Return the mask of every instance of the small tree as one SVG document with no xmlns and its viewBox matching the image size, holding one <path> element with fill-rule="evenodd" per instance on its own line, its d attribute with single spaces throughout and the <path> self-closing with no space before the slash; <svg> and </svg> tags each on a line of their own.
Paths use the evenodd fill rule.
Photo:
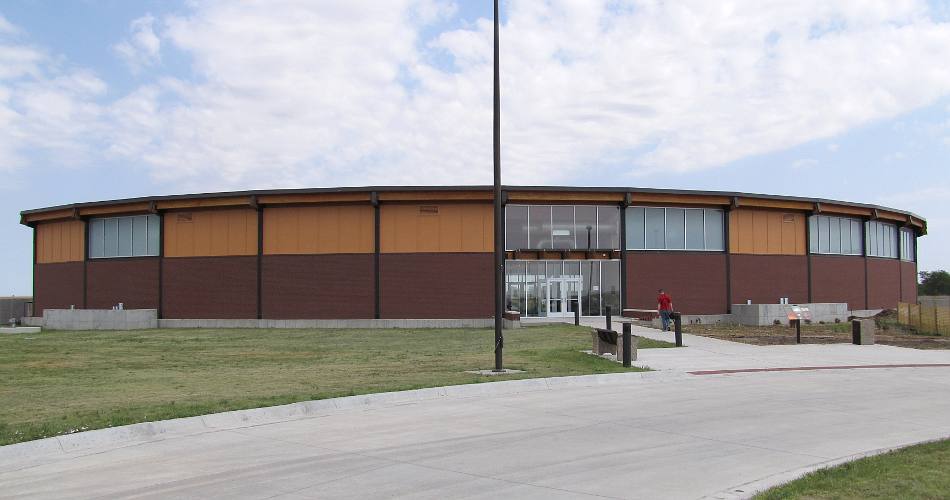
<svg viewBox="0 0 950 500">
<path fill-rule="evenodd" d="M 943 270 L 935 271 L 923 271 L 919 272 L 920 280 L 918 287 L 918 295 L 926 296 L 941 295 L 950 295 L 950 273 Z"/>
</svg>

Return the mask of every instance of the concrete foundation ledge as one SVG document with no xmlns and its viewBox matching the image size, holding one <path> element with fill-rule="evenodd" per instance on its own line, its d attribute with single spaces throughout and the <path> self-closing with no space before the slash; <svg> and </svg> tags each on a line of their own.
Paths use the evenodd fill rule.
<svg viewBox="0 0 950 500">
<path fill-rule="evenodd" d="M 353 329 L 423 328 L 494 328 L 494 318 L 462 318 L 460 319 L 330 319 L 326 320 L 312 319 L 296 319 L 292 320 L 270 319 L 158 319 L 157 328 L 264 328 L 287 329 L 334 329 L 338 328 Z M 504 320 L 504 329 L 520 328 L 520 321 Z"/>
<path fill-rule="evenodd" d="M 648 383 L 689 377 L 685 374 L 672 372 L 631 372 L 621 373 L 513 380 L 430 388 L 308 401 L 284 405 L 226 412 L 81 432 L 0 447 L 0 472 L 22 469 L 40 463 L 46 463 L 138 444 L 223 430 L 276 423 L 300 419 L 318 417 L 338 412 L 365 409 L 447 398 L 487 397 L 572 387 L 590 387 L 609 384 Z"/>
<path fill-rule="evenodd" d="M 125 309 L 121 310 L 107 309 L 44 309 L 43 314 L 43 327 L 48 329 L 61 330 L 118 330 L 153 329 L 158 327 L 158 315 L 156 309 Z"/>
<path fill-rule="evenodd" d="M 0 327 L 0 334 L 9 333 L 7 334 L 28 333 L 40 333 L 41 329 L 40 327 L 32 327 L 29 326 L 25 327 Z"/>
</svg>

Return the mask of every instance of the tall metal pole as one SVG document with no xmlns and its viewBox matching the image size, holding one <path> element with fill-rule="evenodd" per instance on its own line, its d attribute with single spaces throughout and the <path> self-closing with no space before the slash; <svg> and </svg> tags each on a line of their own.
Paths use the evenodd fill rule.
<svg viewBox="0 0 950 500">
<path fill-rule="evenodd" d="M 495 311 L 494 323 L 495 327 L 495 364 L 494 371 L 503 371 L 503 345 L 504 283 L 504 256 L 503 243 L 504 239 L 501 182 L 500 125 L 500 89 L 499 66 L 499 0 L 494 0 L 494 82 L 493 123 L 494 209 L 494 227 Z"/>
</svg>

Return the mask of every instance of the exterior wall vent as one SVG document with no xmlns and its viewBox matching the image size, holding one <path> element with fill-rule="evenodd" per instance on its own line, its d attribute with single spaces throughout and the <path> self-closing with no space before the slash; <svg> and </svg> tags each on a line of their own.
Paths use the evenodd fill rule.
<svg viewBox="0 0 950 500">
<path fill-rule="evenodd" d="M 794 214 L 783 214 L 783 223 L 793 223 L 795 222 L 795 218 Z"/>
<path fill-rule="evenodd" d="M 192 213 L 190 212 L 183 212 L 177 214 L 177 222 L 182 223 L 191 223 L 193 219 L 192 218 Z"/>
<path fill-rule="evenodd" d="M 430 205 L 419 206 L 419 215 L 439 215 L 439 207 Z"/>
</svg>

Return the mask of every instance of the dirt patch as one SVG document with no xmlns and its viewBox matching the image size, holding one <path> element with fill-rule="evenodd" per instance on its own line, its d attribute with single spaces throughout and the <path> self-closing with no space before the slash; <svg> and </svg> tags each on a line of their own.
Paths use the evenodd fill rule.
<svg viewBox="0 0 950 500">
<path fill-rule="evenodd" d="M 779 345 L 796 343 L 796 333 L 794 328 L 780 325 L 768 326 L 753 326 L 718 324 L 713 325 L 690 324 L 683 326 L 683 332 L 720 339 L 757 345 Z M 886 311 L 875 317 L 877 328 L 874 342 L 881 344 L 920 349 L 950 349 L 950 337 L 921 335 L 896 323 L 896 314 L 892 311 Z M 836 324 L 814 324 L 802 325 L 802 344 L 851 343 L 851 326 L 849 322 Z"/>
</svg>

